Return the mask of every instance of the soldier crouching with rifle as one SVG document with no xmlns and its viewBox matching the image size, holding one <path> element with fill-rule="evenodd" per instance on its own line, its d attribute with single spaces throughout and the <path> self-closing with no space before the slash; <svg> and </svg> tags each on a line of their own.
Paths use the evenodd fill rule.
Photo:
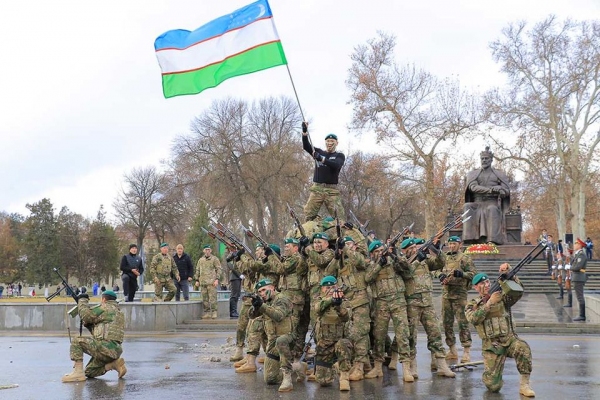
<svg viewBox="0 0 600 400">
<path fill-rule="evenodd" d="M 523 289 L 514 275 L 509 273 L 510 267 L 504 263 L 499 270 L 503 273 L 493 288 L 486 274 L 482 273 L 475 275 L 472 281 L 473 286 L 481 296 L 470 301 L 466 307 L 465 312 L 467 320 L 473 324 L 482 340 L 482 352 L 485 368 L 482 379 L 487 388 L 492 392 L 499 392 L 503 385 L 502 375 L 506 357 L 514 358 L 521 377 L 519 394 L 528 397 L 534 397 L 535 393 L 531 388 L 529 382 L 532 369 L 532 358 L 530 346 L 518 337 L 514 330 L 510 308 L 522 297 Z M 498 285 L 502 289 L 498 291 Z"/>
<path fill-rule="evenodd" d="M 83 324 L 92 334 L 93 338 L 76 337 L 71 341 L 70 350 L 70 357 L 74 363 L 74 371 L 62 377 L 62 382 L 77 382 L 84 381 L 88 378 L 100 376 L 111 370 L 116 370 L 120 379 L 127 373 L 124 359 L 120 357 L 122 353 L 122 344 L 124 336 L 125 318 L 117 303 L 115 291 L 107 290 L 102 293 L 101 305 L 94 307 L 89 307 L 89 294 L 83 293 L 78 295 L 78 312 Z M 83 353 L 88 354 L 92 357 L 83 371 Z"/>
</svg>

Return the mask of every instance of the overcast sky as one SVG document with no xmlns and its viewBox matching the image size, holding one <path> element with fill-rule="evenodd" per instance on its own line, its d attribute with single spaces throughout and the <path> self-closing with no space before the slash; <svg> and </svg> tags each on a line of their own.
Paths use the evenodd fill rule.
<svg viewBox="0 0 600 400">
<path fill-rule="evenodd" d="M 102 203 L 110 212 L 123 175 L 135 167 L 156 165 L 169 156 L 171 143 L 176 136 L 187 132 L 191 120 L 216 100 L 231 96 L 251 100 L 271 95 L 294 96 L 285 66 L 229 80 L 198 95 L 163 99 L 160 72 L 153 47 L 155 38 L 167 30 L 180 28 L 192 30 L 211 20 L 252 2 L 247 0 L 114 0 L 92 1 L 71 0 L 3 2 L 0 15 L 0 36 L 3 40 L 0 68 L 0 137 L 2 145 L 0 168 L 5 177 L 0 194 L 0 211 L 28 213 L 24 205 L 48 197 L 58 210 L 63 206 L 93 218 Z M 488 43 L 499 37 L 502 27 L 515 20 L 540 21 L 551 13 L 580 20 L 600 18 L 600 0 L 423 0 L 416 2 L 392 0 L 319 0 L 271 0 L 270 4 L 302 105 L 307 117 L 312 120 L 311 133 L 314 143 L 321 143 L 328 132 L 338 133 L 341 151 L 358 147 L 358 141 L 345 129 L 352 115 L 345 81 L 353 48 L 376 36 L 378 29 L 398 37 L 397 62 L 414 63 L 440 77 L 458 75 L 463 86 L 480 90 L 502 83 L 503 79 L 491 57 Z"/>
</svg>

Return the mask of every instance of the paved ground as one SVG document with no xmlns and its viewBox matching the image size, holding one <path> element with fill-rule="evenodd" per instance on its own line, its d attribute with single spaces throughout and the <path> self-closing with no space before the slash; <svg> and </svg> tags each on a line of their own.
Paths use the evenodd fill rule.
<svg viewBox="0 0 600 400">
<path fill-rule="evenodd" d="M 124 345 L 124 354 L 129 371 L 124 380 L 118 380 L 114 371 L 102 377 L 85 382 L 64 384 L 60 382 L 61 375 L 70 371 L 72 365 L 68 358 L 69 339 L 65 336 L 1 336 L 0 385 L 19 384 L 17 388 L 0 390 L 0 398 L 25 400 L 30 399 L 145 399 L 154 398 L 171 399 L 180 398 L 221 399 L 257 398 L 268 399 L 280 398 L 347 399 L 356 398 L 373 399 L 402 398 L 413 399 L 518 399 L 518 374 L 513 360 L 508 360 L 504 373 L 505 384 L 500 394 L 488 393 L 481 381 L 481 367 L 459 373 L 456 379 L 438 378 L 428 371 L 429 352 L 425 349 L 425 337 L 420 334 L 418 352 L 420 380 L 413 384 L 404 384 L 396 371 L 386 371 L 383 378 L 351 383 L 351 393 L 340 393 L 335 387 L 321 388 L 310 382 L 296 384 L 293 393 L 279 394 L 276 386 L 265 386 L 261 371 L 255 374 L 236 374 L 228 361 L 227 333 L 198 333 L 167 335 L 129 336 Z M 539 399 L 598 399 L 600 391 L 600 340 L 594 336 L 521 335 L 532 347 L 534 358 L 534 370 L 531 383 Z M 480 341 L 474 339 L 473 359 L 480 359 Z M 209 362 L 210 357 L 221 357 L 221 362 Z"/>
</svg>

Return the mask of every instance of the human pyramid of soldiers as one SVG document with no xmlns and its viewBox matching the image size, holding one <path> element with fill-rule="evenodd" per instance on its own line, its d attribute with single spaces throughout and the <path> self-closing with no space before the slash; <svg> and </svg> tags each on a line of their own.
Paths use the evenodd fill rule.
<svg viewBox="0 0 600 400">
<path fill-rule="evenodd" d="M 427 335 L 427 347 L 431 354 L 431 370 L 441 377 L 455 378 L 447 360 L 459 361 L 453 325 L 456 317 L 463 351 L 459 365 L 471 362 L 470 350 L 472 341 L 468 323 L 491 318 L 506 320 L 505 304 L 497 292 L 484 304 L 480 299 L 467 307 L 467 292 L 474 284 L 482 296 L 489 287 L 487 275 L 477 272 L 471 258 L 460 251 L 461 239 L 455 235 L 448 238 L 449 252 L 441 252 L 441 236 L 462 221 L 459 217 L 428 241 L 408 236 L 411 226 L 382 242 L 369 233 L 350 211 L 353 220 L 347 222 L 337 186 L 339 173 L 344 163 L 344 155 L 336 150 L 338 136 L 329 133 L 325 139 L 326 149 L 314 148 L 308 134 L 308 123 L 302 123 L 303 147 L 315 160 L 315 170 L 309 198 L 304 208 L 305 222 L 301 223 L 292 208 L 288 205 L 296 226 L 285 236 L 283 252 L 277 244 L 269 244 L 245 228 L 247 236 L 259 240 L 253 251 L 225 227 L 212 225 L 213 233 L 230 248 L 228 260 L 243 279 L 243 303 L 237 324 L 236 349 L 230 359 L 237 373 L 257 372 L 257 362 L 264 362 L 264 379 L 267 384 L 279 384 L 279 392 L 293 391 L 293 374 L 296 382 L 315 381 L 322 386 L 331 386 L 337 379 L 340 391 L 350 391 L 350 382 L 383 377 L 384 362 L 391 371 L 402 365 L 402 378 L 405 385 L 418 379 L 416 351 L 417 339 L 417 323 L 421 323 Z M 520 393 L 533 398 L 534 393 L 529 386 L 531 367 L 531 353 L 526 343 L 517 338 L 518 351 L 517 366 L 522 375 Z M 432 293 L 434 277 L 443 285 L 443 327 L 449 352 L 443 347 L 440 321 L 434 309 Z M 491 391 L 500 391 L 505 356 L 498 362 L 492 358 L 484 361 L 492 363 L 491 374 L 482 378 Z M 488 325 L 482 323 L 482 330 L 477 330 L 483 340 L 494 340 L 495 331 L 486 332 Z M 395 336 L 392 343 L 388 335 L 389 320 L 393 323 Z M 322 219 L 318 214 L 324 204 L 330 216 Z M 306 360 L 312 356 L 314 368 L 308 370 Z M 262 345 L 266 358 L 257 360 Z M 310 339 L 305 343 L 310 326 L 312 330 Z M 507 346 L 509 358 L 515 349 Z M 314 351 L 310 348 L 313 340 L 316 346 Z M 496 338 L 507 334 L 499 331 Z"/>
</svg>

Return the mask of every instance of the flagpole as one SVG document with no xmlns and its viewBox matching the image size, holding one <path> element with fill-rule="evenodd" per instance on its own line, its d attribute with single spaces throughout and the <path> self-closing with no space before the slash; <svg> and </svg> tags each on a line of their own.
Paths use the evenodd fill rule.
<svg viewBox="0 0 600 400">
<path fill-rule="evenodd" d="M 286 66 L 291 83 L 297 102 L 301 115 L 303 122 L 306 122 L 301 105 L 299 99 L 295 86 L 289 67 L 289 66 L 286 62 Z M 315 149 L 314 151 L 314 146 L 311 139 L 310 134 L 311 133 L 307 132 L 307 137 L 312 150 L 312 154 L 314 155 Z M 317 164 L 317 160 L 314 160 L 316 165 Z"/>
</svg>

